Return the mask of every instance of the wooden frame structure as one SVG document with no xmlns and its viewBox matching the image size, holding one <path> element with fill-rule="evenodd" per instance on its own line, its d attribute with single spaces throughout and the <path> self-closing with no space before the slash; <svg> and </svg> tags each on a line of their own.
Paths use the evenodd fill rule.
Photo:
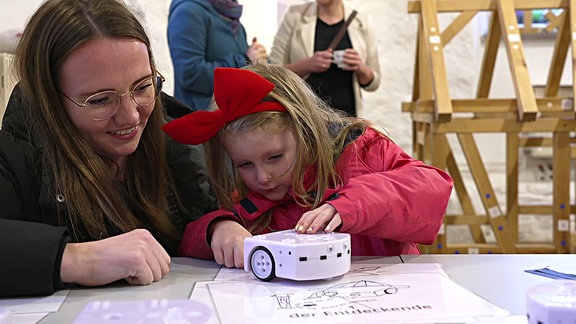
<svg viewBox="0 0 576 324">
<path fill-rule="evenodd" d="M 574 97 L 557 97 L 561 78 L 569 48 L 572 48 L 572 61 L 576 60 L 576 0 L 410 0 L 407 12 L 420 15 L 412 101 L 403 104 L 402 110 L 411 114 L 413 125 L 413 152 L 417 158 L 448 171 L 455 180 L 454 190 L 462 208 L 462 214 L 446 216 L 436 242 L 427 250 L 431 253 L 573 253 L 576 240 L 569 217 L 576 209 L 570 202 L 570 177 L 571 159 L 576 156 L 575 138 L 571 135 L 576 129 Z M 477 12 L 490 11 L 491 17 L 476 96 L 471 99 L 454 99 L 450 98 L 443 52 L 444 47 L 468 24 Z M 554 52 L 543 97 L 536 98 L 525 61 L 522 40 L 523 32 L 517 23 L 516 10 L 563 8 L 561 15 L 550 17 L 551 28 L 557 29 Z M 519 205 L 519 176 L 518 171 L 519 149 L 532 146 L 551 146 L 553 154 L 553 205 Z M 506 213 L 502 211 L 473 135 L 475 133 L 504 133 L 506 140 Z M 553 215 L 553 243 L 518 243 L 518 219 L 521 214 Z M 496 55 L 502 41 L 505 46 L 515 94 L 513 99 L 488 99 L 496 61 Z M 448 139 L 448 133 L 457 137 L 483 205 L 483 212 L 475 211 Z M 467 224 L 475 242 L 471 244 L 448 244 L 446 227 L 450 224 Z M 447 12 L 460 13 L 442 32 L 439 28 L 438 14 Z M 482 230 L 482 225 L 489 225 L 497 242 L 487 240 Z M 531 19 L 528 15 L 523 29 L 527 34 L 536 30 L 530 25 Z M 533 136 L 544 133 L 548 136 Z"/>
</svg>

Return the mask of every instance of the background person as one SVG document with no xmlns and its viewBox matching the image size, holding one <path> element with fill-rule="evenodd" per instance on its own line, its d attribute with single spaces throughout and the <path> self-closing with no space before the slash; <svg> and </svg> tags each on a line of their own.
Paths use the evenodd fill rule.
<svg viewBox="0 0 576 324">
<path fill-rule="evenodd" d="M 358 13 L 347 29 L 346 33 L 340 42 L 332 49 L 328 49 L 330 44 L 353 10 L 350 6 L 344 5 L 342 0 L 317 0 L 312 2 L 289 7 L 275 36 L 270 55 L 270 63 L 283 65 L 305 79 L 319 96 L 323 99 L 332 107 L 343 111 L 352 116 L 361 116 L 362 108 L 362 96 L 361 89 L 368 91 L 375 91 L 380 86 L 380 68 L 375 37 L 365 14 Z M 346 66 L 338 67 L 333 60 L 333 50 L 345 50 L 343 62 Z"/>
<path fill-rule="evenodd" d="M 174 70 L 175 83 L 174 96 L 186 104 L 192 110 L 206 110 L 209 106 L 213 91 L 213 75 L 215 67 L 242 67 L 251 62 L 267 58 L 266 48 L 253 37 L 251 45 L 247 44 L 247 35 L 244 27 L 240 22 L 243 7 L 235 0 L 172 0 L 169 11 L 168 30 L 168 42 Z"/>
<path fill-rule="evenodd" d="M 207 179 L 201 148 L 175 143 L 162 132 L 161 127 L 165 122 L 164 107 L 180 108 L 173 98 L 161 93 L 163 78 L 155 67 L 149 39 L 138 19 L 118 0 L 46 0 L 31 17 L 16 51 L 16 66 L 20 81 L 10 99 L 0 132 L 0 257 L 0 297 L 49 294 L 69 283 L 96 286 L 123 279 L 131 284 L 148 284 L 165 276 L 170 269 L 170 255 L 175 255 L 185 224 L 217 207 Z"/>
<path fill-rule="evenodd" d="M 210 111 L 198 111 L 168 123 L 162 128 L 177 141 L 192 144 L 205 143 L 209 174 L 223 209 L 212 212 L 187 225 L 179 253 L 184 256 L 212 259 L 228 267 L 243 267 L 243 242 L 247 236 L 294 228 L 298 233 L 315 233 L 319 231 L 336 231 L 350 233 L 352 256 L 390 256 L 419 253 L 417 243 L 431 244 L 437 236 L 454 183 L 447 173 L 411 157 L 367 121 L 353 118 L 342 118 L 313 93 L 301 77 L 278 65 L 255 64 L 242 69 L 222 68 L 215 71 L 215 104 Z"/>
</svg>

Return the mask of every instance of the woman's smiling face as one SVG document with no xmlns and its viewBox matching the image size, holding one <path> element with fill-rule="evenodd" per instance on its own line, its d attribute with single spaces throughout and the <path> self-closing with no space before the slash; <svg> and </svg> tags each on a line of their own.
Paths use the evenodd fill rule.
<svg viewBox="0 0 576 324">
<path fill-rule="evenodd" d="M 153 74 L 146 45 L 138 40 L 127 38 L 119 39 L 97 38 L 87 42 L 76 49 L 66 58 L 59 75 L 60 92 L 77 102 L 82 103 L 90 96 L 102 91 L 114 90 L 121 94 L 132 91 L 137 83 Z M 85 108 L 80 107 L 62 96 L 61 100 L 71 121 L 85 141 L 97 152 L 116 162 L 122 168 L 128 156 L 136 150 L 149 117 L 154 108 L 154 103 L 146 106 L 138 106 L 129 94 L 122 97 L 118 109 L 110 118 L 103 120 L 94 120 L 86 113 Z"/>
</svg>

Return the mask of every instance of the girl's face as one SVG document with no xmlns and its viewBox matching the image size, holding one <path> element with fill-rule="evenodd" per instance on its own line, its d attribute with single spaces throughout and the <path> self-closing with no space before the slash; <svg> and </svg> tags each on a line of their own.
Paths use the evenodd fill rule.
<svg viewBox="0 0 576 324">
<path fill-rule="evenodd" d="M 133 91 L 138 82 L 154 74 L 151 69 L 146 44 L 134 39 L 117 39 L 97 38 L 87 42 L 76 49 L 67 57 L 61 69 L 59 78 L 60 92 L 78 103 L 83 103 L 90 96 L 103 91 L 112 90 L 122 94 Z M 84 139 L 94 150 L 118 163 L 121 168 L 125 165 L 126 157 L 135 151 L 139 143 L 142 133 L 153 110 L 155 103 L 145 106 L 140 106 L 135 103 L 130 94 L 121 97 L 118 109 L 110 118 L 102 120 L 95 120 L 90 117 L 85 108 L 79 106 L 62 96 L 61 100 L 71 121 Z"/>
<path fill-rule="evenodd" d="M 287 128 L 280 132 L 266 132 L 263 128 L 258 128 L 223 137 L 223 143 L 230 157 L 242 180 L 250 190 L 258 193 L 268 199 L 274 201 L 283 199 L 291 188 L 293 167 L 296 159 L 297 147 L 295 136 L 291 128 Z"/>
</svg>

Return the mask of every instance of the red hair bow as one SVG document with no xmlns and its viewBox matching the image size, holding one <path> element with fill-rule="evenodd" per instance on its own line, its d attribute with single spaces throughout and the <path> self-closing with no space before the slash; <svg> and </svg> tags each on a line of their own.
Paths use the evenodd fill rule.
<svg viewBox="0 0 576 324">
<path fill-rule="evenodd" d="M 212 111 L 196 111 L 167 123 L 162 128 L 172 139 L 185 144 L 202 144 L 214 136 L 228 123 L 240 117 L 258 112 L 269 111 L 279 111 L 284 112 L 288 111 L 278 102 L 261 102 L 274 88 L 274 84 L 256 73 L 247 70 L 232 68 L 216 68 L 214 74 L 214 96 L 219 109 Z"/>
</svg>

